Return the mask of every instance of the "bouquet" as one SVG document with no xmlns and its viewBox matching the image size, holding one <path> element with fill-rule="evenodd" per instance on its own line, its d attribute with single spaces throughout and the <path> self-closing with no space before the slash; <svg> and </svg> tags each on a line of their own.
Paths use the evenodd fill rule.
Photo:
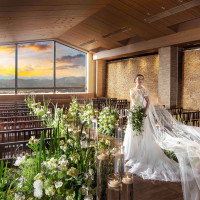
<svg viewBox="0 0 200 200">
<path fill-rule="evenodd" d="M 143 130 L 143 118 L 146 117 L 144 114 L 145 111 L 143 107 L 141 106 L 137 106 L 135 105 L 129 109 L 128 112 L 128 119 L 130 123 L 132 126 L 133 131 L 136 131 L 136 136 L 141 135 Z"/>
</svg>

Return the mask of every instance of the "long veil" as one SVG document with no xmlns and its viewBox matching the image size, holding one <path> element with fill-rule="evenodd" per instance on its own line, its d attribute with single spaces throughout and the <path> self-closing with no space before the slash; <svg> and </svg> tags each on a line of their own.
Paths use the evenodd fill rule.
<svg viewBox="0 0 200 200">
<path fill-rule="evenodd" d="M 174 152 L 177 158 L 179 163 L 180 173 L 182 185 L 183 195 L 185 200 L 200 200 L 200 128 L 191 126 L 185 125 L 179 122 L 175 119 L 173 117 L 165 108 L 165 107 L 158 103 L 154 106 L 152 102 L 152 96 L 147 89 L 143 86 L 149 94 L 149 106 L 147 111 L 149 115 L 149 117 L 151 128 L 154 138 L 157 143 L 162 149 L 169 150 Z"/>
</svg>

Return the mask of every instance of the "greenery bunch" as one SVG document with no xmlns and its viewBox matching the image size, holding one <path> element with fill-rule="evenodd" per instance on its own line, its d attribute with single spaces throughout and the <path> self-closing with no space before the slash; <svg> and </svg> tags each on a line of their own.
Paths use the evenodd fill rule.
<svg viewBox="0 0 200 200">
<path fill-rule="evenodd" d="M 144 113 L 145 111 L 143 107 L 141 106 L 137 106 L 135 105 L 131 107 L 128 111 L 128 119 L 132 127 L 133 131 L 135 131 L 137 136 L 142 134 L 143 128 L 143 118 L 145 117 L 145 113 Z"/>
</svg>

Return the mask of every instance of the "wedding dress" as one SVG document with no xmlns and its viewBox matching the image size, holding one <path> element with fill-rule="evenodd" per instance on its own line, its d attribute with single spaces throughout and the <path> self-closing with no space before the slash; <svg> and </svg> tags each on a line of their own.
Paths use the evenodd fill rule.
<svg viewBox="0 0 200 200">
<path fill-rule="evenodd" d="M 126 165 L 130 168 L 129 172 L 136 174 L 144 179 L 160 180 L 161 181 L 182 182 L 183 195 L 185 200 L 200 200 L 200 128 L 184 125 L 176 121 L 168 111 L 161 105 L 154 106 L 151 101 L 151 96 L 145 87 L 143 85 L 141 89 L 131 88 L 130 92 L 131 102 L 131 106 L 138 105 L 142 106 L 144 108 L 146 105 L 145 97 L 148 96 L 150 103 L 145 115 L 147 115 L 143 120 L 143 132 L 139 135 L 133 130 L 129 120 L 127 126 L 123 146 L 124 144 Z M 164 149 L 172 151 L 177 155 L 178 162 L 168 158 L 163 151 Z"/>
</svg>

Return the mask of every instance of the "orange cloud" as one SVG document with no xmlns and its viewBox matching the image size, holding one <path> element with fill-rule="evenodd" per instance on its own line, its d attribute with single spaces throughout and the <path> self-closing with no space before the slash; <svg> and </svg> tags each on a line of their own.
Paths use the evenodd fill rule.
<svg viewBox="0 0 200 200">
<path fill-rule="evenodd" d="M 13 55 L 15 52 L 15 45 L 2 45 L 4 46 L 0 46 L 0 53 L 2 53 L 4 55 Z"/>
<path fill-rule="evenodd" d="M 33 43 L 21 44 L 20 43 L 19 48 L 26 48 L 30 49 L 30 48 L 34 50 L 36 52 L 47 50 L 48 50 L 48 49 L 53 47 L 53 43 L 49 43 L 47 44 L 36 42 L 38 43 Z"/>
</svg>

